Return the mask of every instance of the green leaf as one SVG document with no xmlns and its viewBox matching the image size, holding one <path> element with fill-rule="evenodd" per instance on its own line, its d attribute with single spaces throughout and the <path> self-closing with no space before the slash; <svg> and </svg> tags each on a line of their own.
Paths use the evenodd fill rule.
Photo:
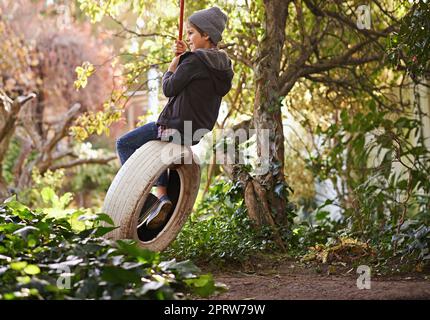
<svg viewBox="0 0 430 320">
<path fill-rule="evenodd" d="M 25 273 L 31 275 L 35 275 L 40 273 L 40 268 L 36 265 L 29 265 L 25 267 L 24 270 Z"/>
<path fill-rule="evenodd" d="M 34 215 L 29 208 L 18 201 L 14 200 L 15 195 L 14 197 L 10 198 L 8 198 L 5 202 L 6 206 L 12 210 L 13 210 L 13 214 L 26 219 L 30 219 L 34 217 Z"/>
<path fill-rule="evenodd" d="M 133 241 L 121 240 L 116 241 L 119 251 L 126 254 L 137 258 L 140 262 L 153 263 L 157 260 L 158 260 L 159 255 L 156 253 L 146 249 L 143 249 L 137 246 L 137 244 Z"/>
<path fill-rule="evenodd" d="M 24 284 L 28 284 L 31 280 L 32 279 L 28 276 L 19 276 L 15 279 L 19 282 L 17 283 Z"/>
<path fill-rule="evenodd" d="M 95 229 L 94 236 L 97 237 L 102 237 L 108 233 L 120 227 L 98 227 Z"/>
<path fill-rule="evenodd" d="M 6 223 L 8 224 L 4 224 L 0 225 L 0 231 L 4 231 L 8 233 L 11 233 L 15 231 L 16 230 L 20 229 L 22 226 L 23 225 L 18 225 L 14 223 Z"/>
<path fill-rule="evenodd" d="M 96 221 L 100 221 L 105 222 L 112 226 L 114 226 L 114 222 L 110 216 L 104 213 L 101 213 L 97 214 L 97 216 Z"/>
<path fill-rule="evenodd" d="M 58 198 L 53 189 L 49 187 L 44 187 L 41 192 L 42 199 L 44 203 L 49 204 L 53 204 L 56 199 L 57 198 Z"/>
<path fill-rule="evenodd" d="M 141 282 L 141 276 L 135 271 L 137 270 L 130 269 L 132 270 L 127 270 L 117 267 L 108 267 L 110 266 L 103 268 L 102 279 L 104 280 L 113 283 L 122 284 L 137 283 Z"/>
<path fill-rule="evenodd" d="M 197 274 L 201 272 L 201 271 L 194 263 L 189 260 L 178 262 L 176 262 L 174 258 L 173 260 L 165 262 L 160 263 L 159 265 L 161 269 L 165 271 L 169 270 L 173 270 L 177 272 L 180 277 L 184 278 L 188 278 L 193 277 Z"/>
<path fill-rule="evenodd" d="M 28 264 L 28 263 L 24 261 L 20 261 L 18 262 L 14 262 L 10 263 L 10 265 L 11 269 L 19 271 L 25 268 Z"/>
<path fill-rule="evenodd" d="M 183 281 L 191 288 L 193 292 L 203 297 L 207 297 L 215 292 L 215 290 L 216 290 L 214 281 L 212 275 L 208 274 L 206 275 L 201 275 L 200 277 L 192 279 L 187 279 Z"/>
<path fill-rule="evenodd" d="M 327 211 L 318 211 L 315 216 L 316 220 L 319 221 L 326 220 L 328 216 L 330 213 Z"/>
<path fill-rule="evenodd" d="M 85 216 L 85 212 L 78 210 L 71 215 L 70 220 L 70 224 L 73 230 L 78 231 L 82 231 L 86 229 L 86 226 L 84 221 L 80 220 L 80 216 L 81 218 L 84 214 Z"/>
<path fill-rule="evenodd" d="M 35 231 L 39 231 L 39 229 L 35 227 L 31 226 L 27 226 L 13 232 L 14 235 L 19 235 L 25 239 L 26 239 L 29 234 Z"/>
<path fill-rule="evenodd" d="M 156 291 L 166 285 L 162 282 L 154 281 L 150 281 L 152 282 L 145 283 L 140 292 L 143 296 L 144 295 L 149 291 Z"/>
<path fill-rule="evenodd" d="M 68 192 L 67 192 L 60 197 L 59 202 L 59 208 L 61 209 L 65 209 L 70 202 L 72 201 L 73 197 L 72 193 Z"/>
</svg>

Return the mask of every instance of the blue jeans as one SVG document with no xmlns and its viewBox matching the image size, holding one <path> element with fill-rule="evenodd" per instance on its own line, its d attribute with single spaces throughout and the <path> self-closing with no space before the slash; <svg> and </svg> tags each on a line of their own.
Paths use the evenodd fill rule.
<svg viewBox="0 0 430 320">
<path fill-rule="evenodd" d="M 152 140 L 161 140 L 158 136 L 158 127 L 155 122 L 151 122 L 129 132 L 117 139 L 116 144 L 118 154 L 120 159 L 121 165 L 123 165 L 132 154 L 139 148 L 146 143 Z M 168 172 L 164 171 L 160 176 L 157 181 L 155 185 L 167 187 L 168 183 Z"/>
</svg>

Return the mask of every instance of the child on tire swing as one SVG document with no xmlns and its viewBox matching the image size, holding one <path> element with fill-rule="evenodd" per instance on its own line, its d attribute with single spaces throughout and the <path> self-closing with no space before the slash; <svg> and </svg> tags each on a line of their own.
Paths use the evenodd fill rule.
<svg viewBox="0 0 430 320">
<path fill-rule="evenodd" d="M 175 133 L 180 132 L 182 144 L 191 145 L 197 144 L 201 138 L 195 140 L 194 133 L 200 129 L 212 130 L 217 119 L 222 97 L 226 95 L 231 88 L 233 75 L 231 60 L 224 51 L 218 49 L 217 44 L 222 38 L 222 34 L 228 17 L 217 7 L 212 7 L 208 9 L 197 11 L 189 17 L 186 25 L 187 43 L 177 40 L 173 48 L 176 55 L 171 62 L 167 72 L 163 75 L 162 82 L 163 93 L 169 98 L 157 121 L 149 123 L 133 130 L 120 137 L 116 142 L 117 151 L 122 165 L 139 147 L 151 140 L 168 140 Z M 138 228 L 145 224 L 150 229 L 156 229 L 164 223 L 172 207 L 172 203 L 167 196 L 168 172 L 166 171 L 158 179 L 156 184 L 158 201 L 151 207 L 149 214 L 142 213 L 138 221 Z M 187 133 L 184 129 L 184 122 L 191 122 L 192 132 Z M 186 51 L 188 43 L 190 51 Z"/>
</svg>

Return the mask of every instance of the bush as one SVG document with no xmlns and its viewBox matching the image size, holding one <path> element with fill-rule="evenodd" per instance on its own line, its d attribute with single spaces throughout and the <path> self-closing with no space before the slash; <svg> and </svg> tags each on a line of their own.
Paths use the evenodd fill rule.
<svg viewBox="0 0 430 320">
<path fill-rule="evenodd" d="M 207 296 L 213 293 L 216 289 L 212 276 L 208 274 L 202 275 L 197 267 L 189 261 L 176 262 L 175 260 L 161 261 L 159 254 L 139 248 L 133 241 L 122 241 L 112 242 L 101 237 L 112 229 L 110 217 L 104 214 L 88 215 L 84 212 L 78 211 L 60 218 L 50 217 L 40 210 L 33 211 L 21 203 L 12 198 L 0 205 L 0 299 L 176 299 L 192 294 Z"/>
<path fill-rule="evenodd" d="M 331 228 L 330 224 L 318 224 L 319 227 L 339 236 L 346 236 L 367 243 L 377 250 L 378 256 L 385 260 L 389 258 L 399 258 L 414 263 L 428 263 L 430 259 L 430 221 L 429 217 L 430 199 L 430 181 L 428 177 L 430 170 L 430 152 L 426 144 L 425 138 L 420 132 L 422 125 L 421 120 L 414 115 L 395 115 L 388 111 L 377 107 L 375 101 L 371 100 L 366 111 L 353 114 L 344 110 L 340 113 L 340 120 L 325 129 L 319 128 L 319 133 L 324 142 L 330 142 L 334 144 L 320 156 L 308 159 L 309 167 L 320 180 L 330 179 L 333 185 L 339 185 L 338 181 L 342 180 L 342 186 L 339 190 L 336 198 L 328 201 L 335 202 L 342 210 L 342 221 Z"/>
<path fill-rule="evenodd" d="M 185 225 L 175 241 L 171 245 L 166 252 L 167 256 L 172 257 L 179 257 L 218 264 L 233 262 L 240 262 L 248 259 L 252 255 L 264 251 L 271 248 L 273 244 L 269 238 L 268 231 L 255 231 L 250 220 L 247 216 L 247 212 L 243 198 L 237 185 L 233 185 L 230 181 L 220 179 L 210 187 L 207 194 L 203 200 L 199 202 L 197 208 Z"/>
</svg>

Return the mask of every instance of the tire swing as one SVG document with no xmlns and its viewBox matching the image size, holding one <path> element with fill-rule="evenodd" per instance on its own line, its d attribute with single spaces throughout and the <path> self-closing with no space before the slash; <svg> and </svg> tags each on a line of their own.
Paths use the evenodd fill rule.
<svg viewBox="0 0 430 320">
<path fill-rule="evenodd" d="M 192 209 L 199 189 L 200 181 L 200 166 L 195 160 L 193 153 L 190 147 L 162 141 L 150 141 L 134 152 L 119 170 L 107 192 L 102 211 L 110 215 L 114 223 L 118 228 L 110 232 L 107 237 L 111 239 L 135 239 L 141 247 L 156 251 L 162 251 L 174 240 L 184 224 Z M 149 229 L 145 226 L 137 227 L 139 217 L 142 211 L 147 211 L 154 196 L 150 192 L 153 185 L 159 176 L 168 168 L 169 174 L 168 195 L 174 206 L 163 225 L 156 229 Z"/>
<path fill-rule="evenodd" d="M 118 228 L 106 235 L 110 239 L 135 239 L 141 247 L 156 251 L 162 251 L 174 240 L 184 224 L 193 207 L 200 186 L 200 167 L 196 161 L 190 147 L 159 141 L 150 141 L 135 151 L 120 169 L 108 190 L 103 207 L 103 211 L 110 215 L 114 223 Z M 156 229 L 150 229 L 145 226 L 137 228 L 138 219 L 142 212 L 147 212 L 157 198 L 150 193 L 152 186 L 164 170 L 169 170 L 169 181 L 167 189 L 167 193 L 174 206 L 163 225 Z M 184 0 L 180 0 L 179 35 L 179 40 L 182 40 L 184 8 Z"/>
</svg>

